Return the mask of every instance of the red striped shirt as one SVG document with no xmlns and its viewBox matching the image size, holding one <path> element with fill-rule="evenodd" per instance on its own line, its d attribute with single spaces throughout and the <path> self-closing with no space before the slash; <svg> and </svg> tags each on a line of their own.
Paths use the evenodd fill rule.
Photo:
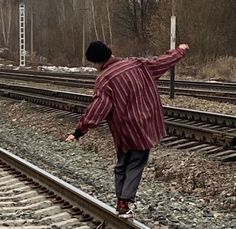
<svg viewBox="0 0 236 229">
<path fill-rule="evenodd" d="M 82 133 L 86 133 L 89 128 L 95 128 L 103 120 L 107 120 L 111 132 L 113 137 L 116 148 L 124 152 L 134 149 L 139 150 L 149 149 L 159 143 L 162 138 L 166 135 L 162 107 L 158 88 L 155 81 L 162 75 L 172 67 L 185 55 L 185 50 L 178 48 L 177 49 L 168 51 L 167 54 L 159 57 L 145 58 L 131 58 L 123 59 L 112 57 L 103 65 L 102 70 L 95 83 L 95 89 L 91 104 L 88 107 L 78 123 L 77 127 Z"/>
</svg>

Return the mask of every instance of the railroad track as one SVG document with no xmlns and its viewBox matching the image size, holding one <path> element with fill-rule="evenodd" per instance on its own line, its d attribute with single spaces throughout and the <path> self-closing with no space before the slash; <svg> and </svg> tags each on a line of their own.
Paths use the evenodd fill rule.
<svg viewBox="0 0 236 229">
<path fill-rule="evenodd" d="M 14 71 L 10 70 L 6 71 L 0 71 L 0 78 L 5 79 L 19 80 L 53 84 L 74 87 L 80 87 L 84 88 L 93 89 L 96 76 L 91 74 L 78 74 L 72 73 L 73 74 L 64 73 L 52 73 L 44 72 L 22 71 Z M 190 96 L 210 100 L 229 103 L 236 104 L 236 84 L 232 83 L 213 83 L 207 82 L 185 81 L 175 81 L 175 95 Z M 159 80 L 158 82 L 161 93 L 165 94 L 169 94 L 169 80 Z"/>
<path fill-rule="evenodd" d="M 11 153 L 1 148 L 0 149 L 0 228 L 23 228 L 28 229 L 59 228 L 75 228 L 82 229 L 95 228 L 99 229 L 112 228 L 119 229 L 123 228 L 132 229 L 136 228 L 143 229 L 149 228 L 136 220 L 121 220 L 114 209 L 67 183 Z"/>
<path fill-rule="evenodd" d="M 228 161 L 232 161 L 236 160 L 236 116 L 222 115 L 214 113 L 196 111 L 194 110 L 178 108 L 174 107 L 164 106 L 165 121 L 167 126 L 168 137 L 163 140 L 166 146 L 182 149 L 195 150 L 193 151 L 203 152 L 214 159 Z M 44 106 L 60 110 L 60 114 L 65 116 L 70 114 L 74 117 L 82 113 L 87 106 L 91 99 L 91 96 L 75 93 L 71 93 L 64 91 L 47 90 L 23 86 L 0 84 L 0 96 L 21 100 L 24 100 Z"/>
</svg>

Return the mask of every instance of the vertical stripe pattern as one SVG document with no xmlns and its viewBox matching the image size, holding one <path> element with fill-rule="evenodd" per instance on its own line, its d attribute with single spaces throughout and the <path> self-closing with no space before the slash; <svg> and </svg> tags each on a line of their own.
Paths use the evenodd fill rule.
<svg viewBox="0 0 236 229">
<path fill-rule="evenodd" d="M 77 127 L 82 133 L 86 133 L 91 128 L 95 128 L 102 120 L 106 119 L 110 128 L 117 150 L 125 152 L 132 150 L 142 150 L 149 149 L 159 143 L 162 138 L 166 135 L 162 107 L 158 90 L 155 82 L 162 75 L 172 67 L 185 55 L 185 50 L 178 48 L 177 49 L 169 51 L 164 55 L 159 57 L 145 58 L 132 58 L 122 59 L 113 57 L 103 65 L 103 68 L 95 83 L 95 89 L 92 101 L 78 123 Z"/>
</svg>

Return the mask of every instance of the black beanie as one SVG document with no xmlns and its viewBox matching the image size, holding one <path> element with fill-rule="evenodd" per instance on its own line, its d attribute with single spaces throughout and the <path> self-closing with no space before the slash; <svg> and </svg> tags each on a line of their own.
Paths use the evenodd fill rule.
<svg viewBox="0 0 236 229">
<path fill-rule="evenodd" d="M 99 63 L 103 62 L 107 60 L 111 57 L 112 53 L 111 49 L 106 46 L 103 42 L 99 41 L 93 41 L 95 42 L 91 42 L 88 48 L 87 47 L 86 56 L 87 60 L 94 63 Z"/>
</svg>

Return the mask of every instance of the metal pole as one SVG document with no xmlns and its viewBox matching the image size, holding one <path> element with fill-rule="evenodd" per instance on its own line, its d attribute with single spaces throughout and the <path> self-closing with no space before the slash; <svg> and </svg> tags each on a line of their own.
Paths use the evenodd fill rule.
<svg viewBox="0 0 236 229">
<path fill-rule="evenodd" d="M 32 4 L 34 3 L 31 3 L 31 65 L 33 61 L 34 46 L 34 42 L 33 44 L 34 38 L 34 30 L 33 32 L 34 26 L 34 17 L 33 6 Z"/>
<path fill-rule="evenodd" d="M 85 26 L 86 20 L 86 15 L 85 11 L 86 9 L 86 5 L 85 1 L 87 0 L 84 0 L 83 3 L 83 29 L 82 33 L 83 31 L 82 44 L 82 66 L 85 66 L 85 46 L 86 44 L 85 45 L 86 41 L 86 24 Z"/>
<path fill-rule="evenodd" d="M 20 62 L 20 66 L 23 67 L 25 66 L 26 55 L 25 48 L 25 4 L 24 0 L 19 0 L 19 44 Z"/>
<path fill-rule="evenodd" d="M 170 49 L 175 49 L 176 47 L 176 16 L 174 15 L 175 13 L 175 2 L 176 1 L 172 0 L 172 9 L 171 24 L 171 28 L 170 45 Z M 175 93 L 174 94 L 175 82 L 175 67 L 173 67 L 170 72 L 170 99 L 174 99 Z"/>
</svg>

